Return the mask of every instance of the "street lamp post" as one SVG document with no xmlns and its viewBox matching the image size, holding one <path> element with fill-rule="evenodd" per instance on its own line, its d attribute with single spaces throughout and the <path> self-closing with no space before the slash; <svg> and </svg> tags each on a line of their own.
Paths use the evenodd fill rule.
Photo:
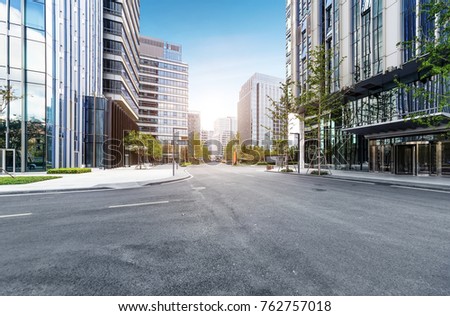
<svg viewBox="0 0 450 316">
<path fill-rule="evenodd" d="M 173 172 L 173 176 L 175 176 L 175 150 L 174 152 L 175 146 L 175 130 L 186 130 L 182 128 L 173 128 L 173 132 L 172 145 L 172 162 Z"/>
<path fill-rule="evenodd" d="M 298 164 L 297 173 L 300 174 L 300 158 L 301 160 L 300 153 L 300 133 L 291 133 L 289 134 L 293 134 L 297 136 L 298 144 Z"/>
</svg>

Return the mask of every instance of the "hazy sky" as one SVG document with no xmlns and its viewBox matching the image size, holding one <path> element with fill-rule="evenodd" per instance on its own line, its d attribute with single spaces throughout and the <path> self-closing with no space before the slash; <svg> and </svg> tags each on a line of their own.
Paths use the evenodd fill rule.
<svg viewBox="0 0 450 316">
<path fill-rule="evenodd" d="M 202 129 L 212 129 L 214 120 L 219 117 L 236 116 L 240 87 L 256 72 L 284 78 L 285 70 L 285 0 L 141 0 L 141 34 L 183 45 L 183 61 L 189 64 L 189 109 L 201 111 Z"/>
</svg>

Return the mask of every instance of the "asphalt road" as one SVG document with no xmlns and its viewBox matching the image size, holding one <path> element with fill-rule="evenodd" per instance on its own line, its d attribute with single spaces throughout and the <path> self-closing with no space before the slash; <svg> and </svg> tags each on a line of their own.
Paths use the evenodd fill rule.
<svg viewBox="0 0 450 316">
<path fill-rule="evenodd" d="M 233 167 L 221 165 L 190 167 L 193 178 L 182 182 L 134 189 L 55 194 L 0 196 L 0 295 L 450 295 L 450 193 L 416 190 L 366 183 L 270 173 L 254 167 Z"/>
</svg>

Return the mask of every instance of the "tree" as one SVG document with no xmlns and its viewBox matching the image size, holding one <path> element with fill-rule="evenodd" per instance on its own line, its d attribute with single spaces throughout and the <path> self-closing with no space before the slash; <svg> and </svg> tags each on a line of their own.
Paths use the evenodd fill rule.
<svg viewBox="0 0 450 316">
<path fill-rule="evenodd" d="M 20 148 L 20 128 L 21 128 L 19 120 L 11 122 L 10 119 L 9 106 L 12 101 L 22 98 L 15 95 L 12 86 L 5 86 L 0 89 L 0 113 L 2 117 L 4 112 L 6 111 L 5 115 L 4 124 L 0 125 L 1 134 L 5 133 L 5 137 L 0 140 L 0 148 L 10 148 L 10 144 L 18 138 L 19 140 L 18 145 L 19 146 L 15 145 L 11 148 Z M 11 131 L 10 126 L 20 125 L 14 129 L 14 133 L 19 133 L 19 137 L 11 137 Z"/>
<path fill-rule="evenodd" d="M 203 155 L 203 161 L 206 162 L 210 162 L 210 155 L 208 147 L 209 146 L 203 145 L 202 153 Z"/>
<path fill-rule="evenodd" d="M 199 133 L 195 132 L 191 132 L 189 136 L 188 145 L 189 158 L 190 162 L 194 163 L 195 164 L 199 164 L 203 159 L 203 149 Z"/>
<path fill-rule="evenodd" d="M 301 93 L 297 100 L 298 110 L 298 118 L 305 123 L 305 127 L 310 129 L 314 138 L 316 138 L 317 144 L 314 153 L 318 167 L 318 175 L 321 175 L 322 146 L 322 129 L 324 120 L 329 121 L 332 117 L 341 112 L 343 104 L 343 96 L 345 92 L 341 90 L 332 91 L 338 79 L 335 75 L 338 68 L 342 60 L 333 66 L 333 61 L 334 55 L 332 49 L 326 49 L 324 45 L 319 45 L 310 51 L 309 58 L 307 62 L 307 77 L 303 87 L 301 87 Z"/>
<path fill-rule="evenodd" d="M 279 153 L 283 153 L 285 157 L 285 163 L 288 169 L 289 155 L 289 147 L 288 140 L 289 130 L 292 122 L 289 119 L 289 115 L 296 112 L 296 106 L 297 102 L 292 91 L 293 81 L 287 80 L 286 82 L 281 84 L 282 95 L 279 101 L 273 99 L 269 97 L 272 106 L 267 108 L 268 114 L 267 116 L 274 122 L 273 126 L 262 126 L 272 133 L 274 141 L 273 142 L 278 152 Z"/>
<path fill-rule="evenodd" d="M 411 92 L 414 98 L 421 101 L 426 105 L 423 111 L 414 113 L 410 115 L 411 119 L 421 125 L 436 126 L 441 124 L 442 118 L 431 115 L 433 113 L 445 112 L 450 103 L 450 91 L 449 87 L 450 77 L 450 4 L 449 0 L 428 0 L 421 3 L 419 13 L 421 24 L 418 35 L 411 40 L 400 43 L 402 48 L 411 50 L 417 53 L 416 61 L 418 62 L 418 68 L 419 80 L 425 85 L 410 85 L 397 81 L 398 86 L 407 92 Z M 437 82 L 443 89 L 429 88 L 424 84 L 430 81 Z"/>
<path fill-rule="evenodd" d="M 129 150 L 137 153 L 138 157 L 138 163 L 139 169 L 142 169 L 143 162 L 143 158 L 147 155 L 148 159 L 153 161 L 161 159 L 162 153 L 162 149 L 161 145 L 152 135 L 133 130 L 129 134 L 125 136 L 124 141 L 125 147 Z"/>
</svg>

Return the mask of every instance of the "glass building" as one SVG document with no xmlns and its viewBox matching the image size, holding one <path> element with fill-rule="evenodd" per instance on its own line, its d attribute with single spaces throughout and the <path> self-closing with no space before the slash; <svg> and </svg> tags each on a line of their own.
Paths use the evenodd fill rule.
<svg viewBox="0 0 450 316">
<path fill-rule="evenodd" d="M 166 146 L 163 146 L 163 161 L 170 161 L 172 156 L 170 145 L 177 134 L 177 145 L 186 146 L 188 137 L 188 65 L 182 62 L 182 46 L 173 44 L 153 38 L 141 36 L 140 57 L 140 90 L 139 113 L 140 117 L 139 126 L 140 131 L 151 134 Z"/>
<path fill-rule="evenodd" d="M 11 90 L 15 98 L 6 103 L 0 114 L 0 149 L 11 149 L 15 151 L 17 171 L 37 171 L 49 168 L 81 166 L 86 158 L 83 156 L 85 135 L 84 124 L 84 103 L 90 97 L 99 96 L 99 103 L 102 103 L 102 73 L 100 69 L 102 52 L 102 1 L 98 0 L 59 1 L 37 0 L 0 0 L 0 87 Z M 8 151 L 6 167 L 11 171 L 13 164 L 11 151 Z"/>
<path fill-rule="evenodd" d="M 106 119 L 106 133 L 109 137 L 104 146 L 106 150 L 104 165 L 111 167 L 123 166 L 125 162 L 125 148 L 123 144 L 123 139 L 130 130 L 138 130 L 137 123 L 138 119 L 139 97 L 139 64 L 140 0 L 104 0 L 103 31 L 103 92 L 108 101 L 104 115 Z M 102 138 L 96 138 L 95 146 L 101 149 Z"/>
<path fill-rule="evenodd" d="M 271 100 L 278 102 L 282 95 L 281 86 L 282 79 L 264 74 L 256 73 L 246 81 L 241 87 L 239 95 L 239 100 L 237 106 L 237 129 L 240 136 L 240 141 L 248 145 L 269 147 L 272 143 L 272 140 L 281 138 L 280 121 L 272 119 L 272 115 L 269 109 L 273 110 L 274 108 Z"/>
<path fill-rule="evenodd" d="M 450 175 L 450 141 L 449 134 L 450 108 L 442 104 L 439 95 L 448 95 L 450 87 L 448 82 L 439 77 L 423 78 L 417 60 L 421 53 L 418 45 L 403 47 L 396 44 L 434 33 L 433 25 L 420 9 L 426 0 L 401 0 L 389 2 L 382 0 L 353 0 L 349 1 L 327 0 L 314 1 L 306 0 L 286 0 L 286 76 L 299 84 L 295 87 L 297 95 L 304 89 L 307 77 L 306 63 L 311 49 L 318 45 L 333 48 L 334 58 L 332 66 L 339 65 L 335 74 L 335 86 L 331 87 L 332 91 L 345 91 L 345 99 L 341 113 L 324 121 L 321 139 L 317 142 L 310 142 L 311 146 L 319 145 L 329 167 L 338 169 L 363 170 L 374 172 L 413 175 Z M 308 155 L 308 129 L 303 128 L 305 142 L 302 150 L 305 163 L 312 163 Z M 417 98 L 414 93 L 418 88 L 429 92 L 429 98 Z M 427 121 L 434 117 L 433 127 L 413 118 L 418 116 Z"/>
</svg>

